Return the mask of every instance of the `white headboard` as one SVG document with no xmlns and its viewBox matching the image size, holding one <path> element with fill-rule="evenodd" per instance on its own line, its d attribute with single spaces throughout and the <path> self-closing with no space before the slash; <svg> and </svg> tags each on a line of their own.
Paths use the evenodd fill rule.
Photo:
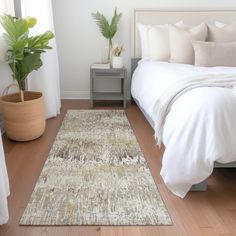
<svg viewBox="0 0 236 236">
<path fill-rule="evenodd" d="M 178 21 L 183 20 L 185 24 L 193 25 L 205 22 L 212 23 L 210 22 L 219 21 L 225 23 L 230 23 L 236 20 L 236 10 L 169 10 L 147 9 L 136 9 L 134 10 L 133 45 L 133 57 L 137 58 L 141 56 L 140 43 L 139 36 L 137 31 L 137 27 L 136 27 L 138 23 L 144 24 L 155 25 L 171 23 L 175 23 Z"/>
</svg>

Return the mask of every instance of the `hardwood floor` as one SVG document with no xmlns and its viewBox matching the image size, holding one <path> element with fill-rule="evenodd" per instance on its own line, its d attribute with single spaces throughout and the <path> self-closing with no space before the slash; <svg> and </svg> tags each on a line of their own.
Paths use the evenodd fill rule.
<svg viewBox="0 0 236 236">
<path fill-rule="evenodd" d="M 150 168 L 152 174 L 173 221 L 174 226 L 148 226 L 140 227 L 132 226 L 121 227 L 85 226 L 43 227 L 19 226 L 18 223 L 23 212 L 28 202 L 35 185 L 62 121 L 65 114 L 68 109 L 89 109 L 89 101 L 68 100 L 62 102 L 62 111 L 60 116 L 47 121 L 47 126 L 45 134 L 40 138 L 32 142 L 20 143 L 9 141 L 5 136 L 3 141 L 6 154 L 6 159 L 10 182 L 11 194 L 9 198 L 9 207 L 10 219 L 8 224 L 0 227 L 0 236 L 36 236 L 40 235 L 71 236 L 143 236 L 199 236 L 236 235 L 236 169 L 227 169 L 215 170 L 209 180 L 208 190 L 205 192 L 190 192 L 184 200 L 173 195 L 165 186 L 159 174 L 161 166 L 161 160 L 163 149 L 159 150 L 155 143 L 153 136 L 153 131 L 139 110 L 136 105 L 131 105 L 127 108 L 126 113 Z"/>
</svg>

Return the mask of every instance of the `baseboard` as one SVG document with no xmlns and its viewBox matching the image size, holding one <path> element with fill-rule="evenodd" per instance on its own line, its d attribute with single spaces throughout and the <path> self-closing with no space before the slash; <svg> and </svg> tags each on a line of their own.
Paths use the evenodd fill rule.
<svg viewBox="0 0 236 236">
<path fill-rule="evenodd" d="M 61 99 L 89 99 L 90 97 L 90 92 L 88 91 L 61 91 Z"/>
</svg>

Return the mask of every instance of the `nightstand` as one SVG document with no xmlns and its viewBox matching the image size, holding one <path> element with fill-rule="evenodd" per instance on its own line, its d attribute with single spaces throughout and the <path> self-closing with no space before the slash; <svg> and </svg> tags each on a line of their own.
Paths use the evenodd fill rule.
<svg viewBox="0 0 236 236">
<path fill-rule="evenodd" d="M 126 108 L 127 98 L 127 71 L 125 67 L 118 69 L 112 68 L 108 69 L 104 69 L 90 68 L 90 94 L 91 108 L 95 107 L 94 106 L 94 100 L 122 100 L 123 102 L 123 107 Z M 104 78 L 112 80 L 120 80 L 121 84 L 121 91 L 119 92 L 95 92 L 94 89 L 94 84 L 95 80 L 100 80 L 104 79 Z"/>
</svg>

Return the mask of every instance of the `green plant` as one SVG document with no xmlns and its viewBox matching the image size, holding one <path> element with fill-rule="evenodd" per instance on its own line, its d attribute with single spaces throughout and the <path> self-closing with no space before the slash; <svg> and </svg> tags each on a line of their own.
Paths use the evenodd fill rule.
<svg viewBox="0 0 236 236">
<path fill-rule="evenodd" d="M 23 101 L 23 93 L 25 81 L 27 77 L 32 71 L 37 70 L 42 66 L 41 53 L 46 52 L 47 49 L 52 49 L 49 45 L 49 40 L 54 38 L 54 34 L 50 31 L 46 31 L 45 33 L 33 36 L 29 36 L 29 29 L 34 27 L 37 22 L 35 18 L 30 17 L 17 19 L 9 15 L 4 15 L 0 16 L 0 22 L 6 32 L 4 34 L 8 44 L 8 48 L 6 54 L 6 60 L 10 67 L 13 73 L 12 76 L 17 82 L 21 93 L 21 98 Z"/>
<path fill-rule="evenodd" d="M 108 21 L 103 14 L 102 14 L 97 11 L 97 13 L 92 13 L 92 17 L 93 17 L 95 21 L 98 26 L 101 33 L 105 38 L 109 40 L 109 45 L 108 60 L 110 60 L 110 50 L 112 47 L 112 40 L 116 33 L 118 28 L 118 24 L 122 15 L 122 13 L 117 14 L 117 8 L 115 8 L 114 13 L 114 14 L 110 23 Z"/>
</svg>

